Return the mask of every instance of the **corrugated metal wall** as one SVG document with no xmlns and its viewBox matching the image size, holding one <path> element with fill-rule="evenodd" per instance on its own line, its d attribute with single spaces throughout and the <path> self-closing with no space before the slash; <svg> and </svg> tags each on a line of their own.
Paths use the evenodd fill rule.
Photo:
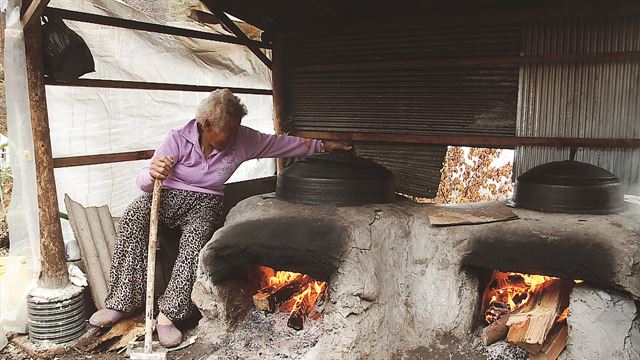
<svg viewBox="0 0 640 360">
<path fill-rule="evenodd" d="M 378 144 L 370 143 L 361 143 L 357 145 L 357 151 L 358 155 L 376 162 L 384 166 L 393 172 L 397 191 L 404 194 L 430 198 L 436 196 L 440 180 L 442 164 L 447 151 L 446 147 L 437 146 L 402 144 L 396 144 L 382 143 Z"/>
<path fill-rule="evenodd" d="M 288 54 L 287 95 L 288 130 L 355 132 L 432 135 L 514 135 L 518 86 L 518 66 L 479 65 L 464 67 L 365 69 L 344 71 L 311 69 L 308 65 L 351 64 L 449 58 L 511 56 L 519 56 L 521 36 L 519 26 L 494 26 L 486 27 L 388 32 L 340 35 L 314 35 L 291 41 L 287 47 Z M 395 172 L 400 191 L 417 196 L 432 196 L 437 188 L 444 154 L 444 147 L 412 146 L 398 146 L 389 144 L 365 145 L 356 144 L 357 153 L 379 160 Z"/>
<path fill-rule="evenodd" d="M 548 137 L 622 138 L 640 138 L 640 64 L 636 61 L 567 64 L 538 64 L 521 66 L 519 93 L 517 136 Z M 528 25 L 523 28 L 523 47 L 525 55 L 545 55 L 631 51 L 640 51 L 640 22 L 635 18 L 610 18 L 559 21 Z M 587 162 L 606 168 L 622 179 L 627 186 L 628 193 L 640 194 L 639 171 L 640 149 L 581 149 L 576 156 L 576 160 Z M 542 147 L 518 147 L 514 167 L 514 176 L 544 162 L 568 159 L 570 150 Z"/>
<path fill-rule="evenodd" d="M 350 131 L 401 134 L 468 134 L 511 135 L 515 134 L 515 119 L 517 99 L 518 66 L 473 66 L 462 68 L 439 68 L 342 71 L 330 70 L 320 71 L 306 70 L 305 65 L 352 64 L 372 62 L 422 60 L 420 59 L 507 56 L 519 55 L 520 46 L 520 28 L 503 26 L 478 28 L 405 32 L 384 32 L 364 35 L 324 36 L 305 37 L 290 47 L 291 56 L 288 60 L 290 72 L 288 86 L 289 92 L 287 109 L 294 130 L 339 131 Z"/>
</svg>

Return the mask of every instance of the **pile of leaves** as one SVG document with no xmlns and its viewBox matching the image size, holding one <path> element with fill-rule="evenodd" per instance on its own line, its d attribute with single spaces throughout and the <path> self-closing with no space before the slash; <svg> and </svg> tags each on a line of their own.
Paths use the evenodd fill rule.
<svg viewBox="0 0 640 360">
<path fill-rule="evenodd" d="M 441 180 L 435 202 L 441 204 L 464 203 L 504 199 L 510 197 L 513 191 L 512 176 L 512 163 L 496 164 L 501 155 L 503 150 L 497 149 L 453 147 L 449 147 L 441 173 Z"/>
</svg>

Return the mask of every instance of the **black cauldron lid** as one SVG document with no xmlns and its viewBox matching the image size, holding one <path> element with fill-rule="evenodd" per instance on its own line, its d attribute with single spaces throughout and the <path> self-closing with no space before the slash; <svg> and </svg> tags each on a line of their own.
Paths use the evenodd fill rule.
<svg viewBox="0 0 640 360">
<path fill-rule="evenodd" d="M 513 202 L 519 207 L 551 212 L 584 213 L 604 214 L 620 212 L 624 209 L 624 193 L 622 185 L 618 178 L 607 170 L 591 164 L 570 160 L 546 163 L 535 167 L 519 176 L 516 181 Z"/>
<path fill-rule="evenodd" d="M 384 167 L 372 161 L 358 157 L 348 152 L 333 152 L 314 155 L 300 159 L 279 173 L 276 188 L 276 197 L 292 202 L 310 204 L 321 204 L 326 203 L 344 205 L 355 205 L 393 202 L 395 195 L 392 173 Z"/>
</svg>

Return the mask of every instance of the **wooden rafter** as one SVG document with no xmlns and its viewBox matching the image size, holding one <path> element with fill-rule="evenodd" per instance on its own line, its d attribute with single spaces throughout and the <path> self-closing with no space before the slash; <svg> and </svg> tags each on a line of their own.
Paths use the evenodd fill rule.
<svg viewBox="0 0 640 360">
<path fill-rule="evenodd" d="M 139 160 L 150 159 L 153 155 L 155 150 L 140 150 L 142 151 L 125 152 L 108 154 L 88 155 L 66 157 L 54 158 L 53 161 L 53 167 L 57 168 L 79 166 L 92 165 Z"/>
<path fill-rule="evenodd" d="M 347 141 L 380 142 L 411 143 L 415 144 L 471 146 L 497 148 L 513 148 L 519 146 L 583 147 L 592 148 L 640 148 L 640 139 L 583 138 L 558 138 L 499 136 L 450 135 L 422 135 L 367 133 L 335 132 L 305 131 L 297 131 L 292 134 L 303 137 L 308 138 L 330 139 Z"/>
<path fill-rule="evenodd" d="M 29 5 L 22 15 L 21 20 L 23 27 L 27 27 L 29 25 L 35 20 L 39 19 L 50 0 L 33 0 Z"/>
<path fill-rule="evenodd" d="M 388 61 L 332 64 L 305 65 L 294 68 L 293 71 L 306 72 L 351 71 L 370 71 L 396 69 L 419 69 L 445 67 L 461 67 L 491 65 L 511 65 L 545 63 L 566 63 L 589 62 L 616 61 L 640 61 L 640 51 L 626 51 L 624 52 L 573 54 L 534 56 L 514 56 L 492 57 L 470 58 L 446 58 Z"/>
<path fill-rule="evenodd" d="M 257 47 L 253 44 L 249 43 L 249 39 L 246 35 L 227 15 L 221 8 L 213 7 L 207 4 L 210 10 L 218 19 L 222 24 L 232 32 L 240 39 L 245 42 L 247 47 L 270 69 L 272 68 L 272 61 Z"/>
<path fill-rule="evenodd" d="M 45 82 L 46 85 L 59 86 L 84 87 L 103 88 L 130 89 L 157 90 L 180 91 L 205 92 L 210 92 L 218 89 L 225 88 L 235 93 L 240 94 L 265 95 L 271 95 L 273 90 L 265 89 L 239 88 L 219 86 L 207 86 L 197 85 L 175 84 L 147 82 L 101 79 L 78 79 L 67 81 L 57 80 L 46 77 Z"/>
<path fill-rule="evenodd" d="M 252 40 L 247 37 L 243 38 L 201 31 L 144 22 L 106 16 L 86 13 L 63 9 L 48 7 L 47 13 L 55 14 L 64 19 L 116 27 L 173 35 L 235 44 L 249 46 L 256 48 L 270 48 L 270 44 Z"/>
</svg>

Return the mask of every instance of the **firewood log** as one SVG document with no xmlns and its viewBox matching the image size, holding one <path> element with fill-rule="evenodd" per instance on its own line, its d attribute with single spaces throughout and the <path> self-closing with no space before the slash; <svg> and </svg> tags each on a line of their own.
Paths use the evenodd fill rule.
<svg viewBox="0 0 640 360">
<path fill-rule="evenodd" d="M 553 326 L 557 315 L 562 311 L 563 296 L 568 296 L 568 292 L 564 290 L 566 287 L 563 280 L 559 279 L 547 281 L 538 291 L 531 295 L 533 297 L 522 308 L 510 315 L 507 325 L 510 327 L 507 336 L 507 341 L 515 345 L 523 348 L 533 354 L 539 352 L 549 332 Z"/>
<path fill-rule="evenodd" d="M 484 345 L 489 345 L 495 342 L 505 338 L 510 328 L 506 325 L 510 314 L 505 314 L 497 320 L 485 327 L 482 331 L 482 340 Z"/>
<path fill-rule="evenodd" d="M 542 347 L 540 352 L 532 357 L 532 360 L 556 360 L 562 352 L 566 346 L 568 334 L 568 326 L 565 324 L 561 324 L 560 326 L 556 326 L 549 335 L 547 339 Z"/>
<path fill-rule="evenodd" d="M 294 329 L 299 331 L 303 329 L 305 314 L 301 311 L 294 311 L 289 318 L 287 324 L 287 326 Z"/>
<path fill-rule="evenodd" d="M 263 288 L 253 296 L 253 301 L 257 309 L 262 311 L 273 312 L 282 303 L 290 299 L 294 295 L 302 290 L 310 280 L 305 276 L 301 276 L 284 286 L 279 288 L 273 287 L 274 286 Z"/>
</svg>

